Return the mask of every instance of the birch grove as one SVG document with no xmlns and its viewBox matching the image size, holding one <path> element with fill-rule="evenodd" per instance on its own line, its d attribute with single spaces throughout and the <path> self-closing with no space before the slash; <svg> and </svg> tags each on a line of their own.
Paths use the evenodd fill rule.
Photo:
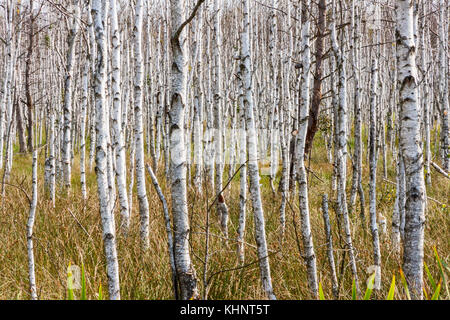
<svg viewBox="0 0 450 320">
<path fill-rule="evenodd" d="M 0 298 L 51 299 L 81 297 L 79 291 L 66 288 L 67 266 L 81 266 L 88 296 L 123 299 L 363 299 L 369 286 L 372 299 L 384 299 L 394 276 L 397 281 L 394 299 L 449 299 L 448 253 L 450 188 L 449 63 L 449 2 L 442 0 L 96 0 L 0 0 L 0 226 L 0 270 L 0 283 L 12 283 L 0 288 Z"/>
</svg>

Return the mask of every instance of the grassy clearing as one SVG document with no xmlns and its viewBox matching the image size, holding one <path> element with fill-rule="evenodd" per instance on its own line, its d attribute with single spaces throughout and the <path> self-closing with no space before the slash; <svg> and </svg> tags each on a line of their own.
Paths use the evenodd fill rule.
<svg viewBox="0 0 450 320">
<path fill-rule="evenodd" d="M 84 266 L 87 299 L 98 299 L 99 287 L 107 288 L 95 173 L 87 170 L 88 201 L 84 202 L 81 198 L 79 172 L 79 157 L 75 157 L 73 169 L 73 188 L 69 196 L 60 191 L 57 196 L 56 209 L 52 208 L 43 188 L 43 153 L 40 153 L 39 196 L 35 229 L 35 253 L 38 294 L 40 299 L 67 299 L 67 268 L 69 264 Z M 121 294 L 123 299 L 172 299 L 170 271 L 162 208 L 148 176 L 147 185 L 150 209 L 150 250 L 144 254 L 139 249 L 139 222 L 137 210 L 138 201 L 134 194 L 131 230 L 128 239 L 118 237 L 118 252 L 120 267 Z M 295 229 L 299 230 L 298 199 L 290 199 L 293 210 L 287 207 L 286 212 L 287 221 L 286 238 L 282 244 L 279 240 L 279 214 L 280 196 L 271 192 L 268 177 L 262 177 L 262 194 L 266 220 L 266 227 L 274 289 L 278 299 L 311 299 L 307 286 L 306 267 L 300 255 Z M 246 236 L 246 268 L 224 272 L 222 271 L 238 267 L 235 242 L 231 241 L 224 247 L 215 213 L 211 212 L 210 262 L 208 275 L 216 274 L 212 277 L 209 293 L 209 299 L 263 299 L 259 275 L 256 253 L 252 212 L 249 203 Z M 28 203 L 25 194 L 16 187 L 6 186 L 5 197 L 1 197 L 0 232 L 0 299 L 29 299 L 26 246 L 26 223 L 28 212 Z M 332 299 L 328 262 L 326 254 L 326 242 L 320 208 L 322 193 L 329 193 L 332 200 L 330 181 L 332 166 L 327 162 L 321 137 L 317 137 L 311 160 L 311 168 L 324 182 L 310 175 L 310 200 L 311 222 L 319 275 L 324 299 Z M 425 261 L 436 284 L 443 277 L 432 248 L 436 247 L 444 268 L 444 278 L 442 282 L 441 299 L 450 299 L 449 293 L 444 289 L 449 286 L 449 273 L 445 266 L 450 265 L 450 217 L 448 208 L 429 200 L 425 236 Z M 400 281 L 401 258 L 393 254 L 390 239 L 391 216 L 395 198 L 395 187 L 382 180 L 382 164 L 380 160 L 378 183 L 378 209 L 387 219 L 388 233 L 381 236 L 382 272 L 382 289 L 380 293 L 372 292 L 371 299 L 386 299 L 394 276 L 398 279 L 394 299 L 407 299 Z M 191 222 L 191 239 L 192 255 L 198 278 L 202 279 L 205 238 L 205 223 L 207 200 L 212 201 L 212 190 L 206 189 L 202 197 L 189 187 L 189 211 Z M 354 244 L 363 294 L 365 289 L 365 280 L 371 276 L 365 271 L 372 263 L 372 248 L 370 234 L 360 227 L 358 203 L 352 216 Z M 352 279 L 347 260 L 342 263 L 343 248 L 340 243 L 336 225 L 336 216 L 330 202 L 330 212 L 338 273 L 343 270 L 344 276 L 341 280 L 340 299 L 352 299 Z M 15 155 L 11 184 L 20 185 L 29 193 L 31 189 L 31 156 Z M 237 234 L 239 205 L 239 179 L 237 175 L 225 193 L 230 213 L 229 235 L 234 238 Z M 429 196 L 447 204 L 450 197 L 450 183 L 433 171 L 432 179 L 433 183 L 427 190 Z M 395 166 L 390 153 L 388 159 L 388 178 L 395 182 Z M 169 193 L 161 168 L 158 175 L 162 189 L 168 198 Z M 430 298 L 433 293 L 433 284 L 425 273 L 426 289 Z M 364 189 L 368 193 L 368 166 L 364 165 Z M 74 290 L 75 299 L 81 296 L 80 290 Z M 351 180 L 351 168 L 349 168 L 348 185 Z M 120 218 L 116 209 L 116 222 Z M 108 295 L 103 288 L 103 297 Z"/>
</svg>

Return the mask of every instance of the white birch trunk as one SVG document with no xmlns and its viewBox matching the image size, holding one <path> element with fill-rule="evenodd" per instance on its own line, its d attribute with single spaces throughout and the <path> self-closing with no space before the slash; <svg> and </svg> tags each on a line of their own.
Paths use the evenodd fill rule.
<svg viewBox="0 0 450 320">
<path fill-rule="evenodd" d="M 449 6 L 447 0 L 440 0 L 439 29 L 439 56 L 440 66 L 439 70 L 440 76 L 440 83 L 439 87 L 441 103 L 440 103 L 442 127 L 441 130 L 441 137 L 442 161 L 444 170 L 450 171 L 450 142 L 449 111 L 448 66 L 448 36 L 446 24 L 448 21 L 447 15 L 445 13 L 445 8 Z"/>
<path fill-rule="evenodd" d="M 28 260 L 29 282 L 31 296 L 32 300 L 38 300 L 37 292 L 35 274 L 34 244 L 33 243 L 33 230 L 35 221 L 38 196 L 37 173 L 37 165 L 38 150 L 37 148 L 33 151 L 32 174 L 32 198 L 30 203 L 30 207 L 28 220 L 27 225 L 27 244 Z"/>
<path fill-rule="evenodd" d="M 369 162 L 370 170 L 370 179 L 369 183 L 370 187 L 369 196 L 370 226 L 372 237 L 373 253 L 374 265 L 377 267 L 374 285 L 374 289 L 379 290 L 381 285 L 381 259 L 377 219 L 376 200 L 376 184 L 377 162 L 377 157 L 376 138 L 377 134 L 376 130 L 377 118 L 377 98 L 378 76 L 378 59 L 374 58 L 372 62 L 371 82 L 370 121 L 370 126 L 369 130 L 370 140 L 369 150 L 370 164 Z"/>
<path fill-rule="evenodd" d="M 257 140 L 254 115 L 254 109 L 252 89 L 251 53 L 250 49 L 249 10 L 250 5 L 248 0 L 242 0 L 244 10 L 243 29 L 241 36 L 241 64 L 240 66 L 244 83 L 244 99 L 243 104 L 246 114 L 247 142 L 248 152 L 248 171 L 250 182 L 250 192 L 254 213 L 255 235 L 258 250 L 258 254 L 260 269 L 261 281 L 265 292 L 268 298 L 272 300 L 276 299 L 272 286 L 268 253 L 265 230 L 265 223 L 260 191 L 257 146 Z"/>
<path fill-rule="evenodd" d="M 239 215 L 238 238 L 237 236 L 238 244 L 238 259 L 241 264 L 243 264 L 245 260 L 245 250 L 244 241 L 246 221 L 246 217 L 247 191 L 247 139 L 245 119 L 245 111 L 243 108 L 243 96 L 244 92 L 243 83 L 241 83 L 239 100 L 240 110 L 239 119 L 240 123 L 239 138 L 239 163 L 241 167 L 240 172 L 240 184 L 239 207 Z M 242 75 L 239 71 L 239 75 L 242 76 Z"/>
<path fill-rule="evenodd" d="M 430 111 L 430 106 L 431 102 L 430 95 L 430 76 L 426 74 L 424 79 L 423 92 L 424 90 L 423 99 L 423 115 L 425 142 L 424 140 L 425 156 L 425 171 L 426 181 L 427 185 L 431 185 L 431 173 L 430 162 L 432 161 L 431 156 L 431 135 L 430 120 L 431 116 Z M 425 19 L 423 19 L 422 26 L 422 38 L 421 42 L 422 50 L 422 63 L 426 69 L 430 63 L 428 55 L 429 49 L 427 48 L 429 36 L 429 29 L 425 27 Z M 424 2 L 422 6 L 422 11 L 425 12 L 425 7 Z"/>
<path fill-rule="evenodd" d="M 143 89 L 143 73 L 142 48 L 142 39 L 143 9 L 143 0 L 137 0 L 135 10 L 135 16 L 133 34 L 135 67 L 134 82 L 134 100 L 135 122 L 134 129 L 136 149 L 136 178 L 137 192 L 139 203 L 141 246 L 146 251 L 149 247 L 149 206 L 146 191 L 145 177 L 144 142 L 142 105 Z"/>
<path fill-rule="evenodd" d="M 326 239 L 327 239 L 327 250 L 328 258 L 330 265 L 330 272 L 332 283 L 332 290 L 334 298 L 337 300 L 339 295 L 339 289 L 337 277 L 336 272 L 334 256 L 333 249 L 333 241 L 332 237 L 330 220 L 328 210 L 328 196 L 324 193 L 322 200 L 322 211 L 324 223 Z"/>
<path fill-rule="evenodd" d="M 418 79 L 415 58 L 416 47 L 414 42 L 413 27 L 413 0 L 396 0 L 396 32 L 398 72 L 398 79 L 400 115 L 400 146 L 405 167 L 406 187 L 404 245 L 403 268 L 410 292 L 413 299 L 422 299 L 423 293 L 423 256 L 425 213 L 425 187 L 423 171 L 423 156 L 420 144 L 420 130 L 419 115 L 420 107 L 417 101 L 417 87 Z"/>
<path fill-rule="evenodd" d="M 5 126 L 3 125 L 8 123 L 8 115 L 6 111 L 8 108 L 8 97 L 11 91 L 11 82 L 13 63 L 12 49 L 13 37 L 12 29 L 13 27 L 13 21 L 14 7 L 10 1 L 6 4 L 9 5 L 5 8 L 6 20 L 6 42 L 4 51 L 5 57 L 5 63 L 4 61 L 5 70 L 3 88 L 3 94 L 1 102 L 0 100 L 1 105 L 0 112 L 0 169 L 4 168 L 3 167 L 3 159 L 4 141 L 4 137 L 7 135 L 8 125 Z"/>
<path fill-rule="evenodd" d="M 106 23 L 103 16 L 101 0 L 93 0 L 91 10 L 94 21 L 94 26 L 97 45 L 97 61 L 95 77 L 95 95 L 96 117 L 96 170 L 98 189 L 98 194 L 100 205 L 100 212 L 102 223 L 104 248 L 105 250 L 109 298 L 112 300 L 120 300 L 119 271 L 118 259 L 116 249 L 114 216 L 110 209 L 109 200 L 107 170 L 107 159 L 109 132 L 107 114 L 107 107 L 105 95 L 107 54 L 105 29 Z"/>
<path fill-rule="evenodd" d="M 93 164 L 95 156 L 96 135 L 95 126 L 95 117 L 96 119 L 95 110 L 95 103 L 91 97 L 91 106 L 89 114 L 89 124 L 90 122 L 89 129 L 90 142 L 89 149 L 89 170 L 92 171 Z M 90 62 L 92 70 L 91 71 L 93 75 L 96 71 L 95 67 L 96 65 L 96 59 L 97 55 L 96 48 L 96 42 L 94 31 L 94 27 L 92 17 L 91 10 L 88 10 L 87 19 L 87 26 L 89 37 L 91 51 L 91 55 L 89 57 Z M 94 82 L 92 76 L 91 81 L 92 85 Z"/>
<path fill-rule="evenodd" d="M 88 104 L 88 83 L 89 79 L 88 75 L 90 67 L 89 60 L 86 56 L 86 59 L 82 77 L 82 91 L 83 89 L 81 105 L 80 133 L 81 137 L 80 138 L 81 142 L 80 149 L 80 178 L 81 190 L 83 201 L 87 199 L 85 163 L 86 153 L 86 119 Z"/>
<path fill-rule="evenodd" d="M 199 296 L 197 285 L 196 273 L 191 260 L 189 249 L 189 225 L 187 201 L 186 170 L 186 153 L 184 129 L 185 107 L 183 99 L 186 91 L 184 77 L 187 70 L 184 62 L 186 58 L 182 49 L 182 45 L 186 39 L 186 35 L 182 32 L 178 35 L 175 34 L 182 22 L 184 10 L 184 1 L 180 0 L 171 0 L 170 4 L 172 28 L 171 45 L 172 54 L 171 73 L 171 104 L 169 114 L 170 120 L 170 178 L 172 197 L 172 210 L 175 232 L 174 236 L 175 256 L 175 263 L 180 286 L 181 299 L 186 300 L 193 299 L 197 299 Z"/>
<path fill-rule="evenodd" d="M 73 109 L 72 100 L 72 83 L 74 64 L 75 44 L 79 28 L 80 11 L 78 3 L 78 0 L 74 0 L 72 3 L 73 13 L 72 23 L 67 42 L 68 42 L 68 46 L 66 66 L 66 75 L 64 87 L 64 105 L 63 109 L 64 113 L 64 142 L 62 146 L 62 155 L 63 177 L 64 186 L 69 189 L 71 186 L 71 172 L 72 150 L 72 113 Z"/>
<path fill-rule="evenodd" d="M 218 0 L 214 0 L 215 17 L 214 22 L 214 45 L 212 55 L 215 60 L 214 65 L 215 93 L 213 98 L 214 128 L 214 134 L 215 152 L 214 156 L 215 166 L 215 182 L 214 180 L 215 193 L 220 195 L 216 208 L 222 231 L 224 234 L 225 238 L 228 238 L 228 212 L 223 195 L 221 193 L 223 185 L 223 167 L 224 167 L 222 159 L 223 155 L 223 143 L 222 130 L 224 95 L 223 81 L 222 48 L 221 12 L 222 10 Z"/>
<path fill-rule="evenodd" d="M 55 208 L 56 196 L 56 180 L 55 145 L 56 141 L 55 140 L 55 111 L 53 107 L 49 112 L 49 155 L 48 159 L 49 165 L 49 182 L 48 186 L 49 196 L 52 203 L 52 207 Z"/>
<path fill-rule="evenodd" d="M 308 123 L 310 103 L 310 75 L 309 77 L 311 63 L 310 42 L 310 21 L 307 9 L 311 4 L 311 0 L 303 1 L 302 11 L 302 20 L 303 24 L 302 29 L 302 70 L 301 100 L 299 114 L 299 131 L 297 137 L 297 179 L 299 186 L 299 203 L 301 222 L 301 230 L 304 249 L 303 257 L 306 263 L 307 267 L 308 282 L 309 288 L 314 298 L 318 298 L 318 288 L 317 277 L 316 260 L 311 230 L 309 207 L 307 174 L 304 161 L 305 157 L 304 153 Z"/>
<path fill-rule="evenodd" d="M 162 191 L 160 187 L 157 179 L 153 171 L 148 164 L 146 167 L 159 198 L 162 204 L 163 208 L 164 218 L 166 231 L 168 238 L 167 240 L 168 244 L 169 258 L 172 274 L 173 287 L 175 299 L 178 299 L 177 279 L 176 272 L 174 253 L 174 247 L 172 230 L 170 217 L 167 202 Z"/>
<path fill-rule="evenodd" d="M 5 166 L 5 180 L 9 181 L 10 174 L 12 167 L 12 152 L 13 154 L 11 138 L 13 122 L 12 105 L 12 92 L 14 77 L 14 67 L 16 56 L 14 45 L 14 31 L 13 17 L 15 13 L 14 1 L 9 1 L 8 6 L 9 11 L 7 17 L 6 30 L 8 39 L 7 44 L 5 49 L 6 53 L 5 66 L 6 64 L 6 75 L 4 85 L 4 96 L 3 105 L 0 112 L 4 113 L 6 122 L 5 131 L 1 141 L 3 141 L 3 137 L 6 138 L 0 150 L 0 158 L 3 163 L 3 145 L 6 145 L 6 157 L 5 155 L 6 162 L 1 167 Z M 20 38 L 20 34 L 16 34 L 16 38 Z M 18 43 L 21 40 L 17 40 Z"/>
<path fill-rule="evenodd" d="M 352 52 L 352 69 L 354 85 L 354 137 L 355 141 L 354 145 L 353 164 L 353 170 L 352 185 L 350 199 L 350 208 L 352 211 L 356 201 L 356 195 L 359 194 L 360 204 L 360 213 L 361 221 L 364 228 L 365 220 L 365 200 L 362 182 L 362 154 L 363 150 L 362 135 L 362 119 L 361 96 L 361 87 L 360 80 L 361 76 L 360 67 L 361 62 L 359 34 L 361 30 L 360 26 L 359 9 L 356 5 L 355 0 L 352 0 L 352 27 L 353 43 L 351 46 Z"/>
<path fill-rule="evenodd" d="M 335 123 L 336 129 L 336 147 L 337 173 L 338 212 L 343 221 L 343 227 L 345 243 L 348 250 L 350 263 L 353 277 L 359 293 L 359 284 L 355 256 L 352 241 L 350 221 L 348 214 L 346 196 L 346 180 L 347 172 L 346 168 L 347 158 L 347 92 L 346 65 L 346 60 L 344 56 L 345 49 L 339 47 L 336 36 L 335 19 L 335 0 L 333 0 L 332 6 L 333 6 L 332 16 L 331 35 L 332 48 L 336 57 L 337 68 L 339 77 L 337 82 L 338 94 L 336 121 Z"/>
<path fill-rule="evenodd" d="M 121 222 L 121 229 L 124 235 L 128 233 L 130 218 L 128 207 L 128 197 L 126 187 L 126 157 L 122 126 L 122 109 L 121 104 L 122 100 L 121 87 L 121 51 L 121 45 L 120 41 L 121 37 L 118 23 L 117 4 L 117 0 L 110 0 L 110 15 L 112 39 L 112 84 L 113 108 L 111 117 L 112 121 L 113 141 L 113 149 L 115 153 L 116 166 L 115 167 L 120 206 Z"/>
</svg>

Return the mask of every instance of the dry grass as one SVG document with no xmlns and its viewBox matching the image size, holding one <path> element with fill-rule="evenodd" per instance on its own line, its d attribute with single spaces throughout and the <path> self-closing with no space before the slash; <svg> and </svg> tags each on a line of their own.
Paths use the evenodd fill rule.
<svg viewBox="0 0 450 320">
<path fill-rule="evenodd" d="M 78 158 L 75 158 L 73 170 L 73 188 L 71 194 L 58 193 L 55 210 L 51 205 L 43 190 L 43 154 L 40 154 L 39 196 L 35 234 L 36 276 L 39 299 L 66 299 L 67 268 L 69 264 L 84 265 L 86 272 L 88 299 L 94 299 L 100 283 L 106 288 L 105 262 L 101 237 L 101 228 L 94 171 L 88 173 L 88 201 L 81 201 Z M 147 186 L 150 208 L 150 250 L 144 254 L 140 251 L 137 208 L 138 202 L 134 197 L 131 230 L 129 238 L 118 237 L 118 254 L 120 261 L 121 294 L 123 299 L 172 299 L 169 263 L 161 204 L 151 184 L 147 179 Z M 272 194 L 267 177 L 262 177 L 262 194 L 266 220 L 266 227 L 274 289 L 278 299 L 311 299 L 307 286 L 305 265 L 299 252 L 295 233 L 294 222 L 299 227 L 297 199 L 289 200 L 294 210 L 286 209 L 287 223 L 286 240 L 280 245 L 278 210 L 281 196 Z M 22 191 L 6 185 L 6 195 L 1 200 L 0 229 L 0 299 L 29 299 L 26 246 L 26 223 L 28 212 L 28 202 Z M 209 299 L 263 299 L 264 295 L 261 289 L 258 266 L 256 254 L 252 212 L 249 204 L 246 239 L 250 245 L 246 249 L 246 262 L 249 266 L 234 271 L 220 272 L 238 267 L 235 242 L 230 241 L 228 246 L 224 246 L 217 220 L 212 212 L 209 274 L 218 273 L 212 278 Z M 322 215 L 320 210 L 322 193 L 330 193 L 331 165 L 327 163 L 324 149 L 318 136 L 310 167 L 324 182 L 310 176 L 310 200 L 311 220 L 319 277 L 327 299 L 332 297 Z M 435 279 L 440 279 L 432 248 L 436 246 L 442 260 L 450 265 L 450 219 L 449 210 L 429 201 L 426 229 L 425 259 Z M 387 219 L 388 233 L 381 236 L 382 270 L 382 292 L 374 297 L 382 299 L 386 297 L 393 274 L 399 279 L 400 258 L 393 253 L 389 237 L 391 217 L 395 194 L 394 187 L 383 182 L 380 174 L 378 184 L 378 209 Z M 198 278 L 202 279 L 205 239 L 206 195 L 200 196 L 190 186 L 189 191 L 189 212 L 191 220 L 191 247 Z M 352 215 L 354 244 L 356 249 L 359 276 L 363 282 L 369 277 L 365 270 L 372 264 L 372 248 L 370 234 L 363 232 L 358 217 L 360 213 L 355 211 Z M 16 155 L 10 183 L 23 186 L 29 193 L 31 188 L 31 157 Z M 225 193 L 230 213 L 229 237 L 237 236 L 239 201 L 239 179 L 237 175 Z M 448 204 L 450 188 L 449 181 L 433 172 L 433 185 L 428 188 L 428 195 Z M 331 205 L 330 210 L 338 272 L 341 267 L 342 252 L 337 232 L 335 215 Z M 346 260 L 344 266 L 344 277 L 340 294 L 342 299 L 351 299 L 351 274 Z M 389 179 L 395 181 L 395 168 L 389 155 Z M 398 281 L 396 298 L 402 300 L 405 296 Z M 368 192 L 368 168 L 364 166 L 364 186 Z M 164 193 L 169 195 L 163 176 L 158 174 Z M 450 299 L 444 289 L 441 298 Z M 208 189 L 209 201 L 214 197 Z M 383 167 L 380 162 L 379 173 Z M 426 284 L 428 292 L 432 289 Z"/>
</svg>

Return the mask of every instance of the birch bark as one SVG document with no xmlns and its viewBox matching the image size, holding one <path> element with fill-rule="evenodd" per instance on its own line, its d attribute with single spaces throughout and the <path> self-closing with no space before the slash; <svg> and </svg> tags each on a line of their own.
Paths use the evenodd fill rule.
<svg viewBox="0 0 450 320">
<path fill-rule="evenodd" d="M 33 243 L 33 231 L 36 215 L 37 199 L 38 195 L 37 176 L 37 167 L 38 149 L 33 150 L 32 171 L 32 198 L 30 203 L 30 207 L 28 220 L 27 225 L 27 246 L 28 258 L 29 280 L 30 291 L 32 300 L 38 300 L 37 292 L 35 274 L 34 244 Z"/>
<path fill-rule="evenodd" d="M 328 258 L 330 265 L 330 269 L 332 284 L 332 290 L 334 298 L 337 300 L 339 295 L 339 289 L 337 277 L 336 272 L 334 256 L 333 249 L 333 241 L 332 237 L 330 220 L 328 210 L 328 197 L 325 193 L 322 198 L 322 211 L 325 229 L 325 233 L 327 241 L 327 250 Z"/>
<path fill-rule="evenodd" d="M 254 114 L 254 108 L 252 92 L 252 84 L 250 40 L 249 13 L 250 5 L 249 0 L 242 0 L 244 17 L 243 22 L 243 31 L 241 35 L 241 63 L 240 67 L 244 83 L 244 101 L 243 105 L 246 115 L 247 140 L 248 156 L 248 172 L 250 183 L 250 192 L 254 213 L 255 235 L 258 251 L 261 279 L 264 290 L 269 299 L 275 300 L 276 296 L 273 292 L 266 238 L 264 214 L 262 206 L 259 179 L 260 181 L 258 165 L 257 142 Z"/>
<path fill-rule="evenodd" d="M 244 239 L 246 222 L 246 218 L 247 190 L 247 141 L 245 111 L 243 107 L 244 97 L 244 89 L 243 82 L 241 82 L 240 89 L 239 101 L 240 109 L 239 119 L 240 123 L 239 138 L 239 162 L 241 166 L 240 173 L 240 184 L 239 207 L 239 217 L 238 238 L 237 236 L 238 244 L 238 258 L 241 265 L 245 260 L 245 254 Z M 239 70 L 239 77 L 242 77 L 242 74 Z"/>
<path fill-rule="evenodd" d="M 450 171 L 450 142 L 449 137 L 450 133 L 449 120 L 449 100 L 448 77 L 448 37 L 446 25 L 446 21 L 448 21 L 447 15 L 445 13 L 445 8 L 449 6 L 446 0 L 440 0 L 439 29 L 440 45 L 439 43 L 440 77 L 440 87 L 439 85 L 441 96 L 440 95 L 441 103 L 441 122 L 442 120 L 441 137 L 442 161 L 444 170 Z"/>
<path fill-rule="evenodd" d="M 3 88 L 3 94 L 1 102 L 2 106 L 0 110 L 0 169 L 4 168 L 3 167 L 3 160 L 4 140 L 8 126 L 4 127 L 4 123 L 7 123 L 9 115 L 6 111 L 8 108 L 9 96 L 11 93 L 11 83 L 13 64 L 13 54 L 12 50 L 13 38 L 13 21 L 14 7 L 11 1 L 8 0 L 6 10 L 6 43 L 4 52 L 5 54 L 5 70 Z"/>
<path fill-rule="evenodd" d="M 405 167 L 406 189 L 404 244 L 403 267 L 407 282 L 413 299 L 422 299 L 423 293 L 423 256 L 425 213 L 425 187 L 423 171 L 423 156 L 420 144 L 420 132 L 419 113 L 420 109 L 417 99 L 417 85 L 418 79 L 415 59 L 416 49 L 413 32 L 413 0 L 396 0 L 396 39 L 398 70 L 398 77 L 400 120 L 400 146 Z"/>
<path fill-rule="evenodd" d="M 214 7 L 215 14 L 214 23 L 214 44 L 212 56 L 214 60 L 214 76 L 215 82 L 213 102 L 214 126 L 214 134 L 215 152 L 214 156 L 215 166 L 215 178 L 214 185 L 216 194 L 220 194 L 219 200 L 217 203 L 216 208 L 222 231 L 226 239 L 228 236 L 228 210 L 222 193 L 223 181 L 223 169 L 224 167 L 222 159 L 223 155 L 223 143 L 222 132 L 223 128 L 222 124 L 223 118 L 223 106 L 225 98 L 223 92 L 224 91 L 223 84 L 222 48 L 221 11 L 221 4 L 219 4 L 219 0 L 214 0 Z"/>
<path fill-rule="evenodd" d="M 67 41 L 68 45 L 65 83 L 64 88 L 64 142 L 62 146 L 63 170 L 63 176 L 64 186 L 69 189 L 71 186 L 71 171 L 72 149 L 72 113 L 73 109 L 72 100 L 72 94 L 73 90 L 72 85 L 72 81 L 74 69 L 74 64 L 75 44 L 79 28 L 80 11 L 79 7 L 78 0 L 73 0 L 72 4 L 73 12 L 72 24 Z"/>
<path fill-rule="evenodd" d="M 118 259 L 116 249 L 115 227 L 114 218 L 109 203 L 109 199 L 107 171 L 107 155 L 109 135 L 109 131 L 106 111 L 107 107 L 105 95 L 107 53 L 105 28 L 106 24 L 102 10 L 102 0 L 93 0 L 91 10 L 94 21 L 95 34 L 97 45 L 97 58 L 95 78 L 95 95 L 96 117 L 96 170 L 100 208 L 103 232 L 103 239 L 106 258 L 106 266 L 107 270 L 109 298 L 112 300 L 119 300 L 120 296 Z"/>
<path fill-rule="evenodd" d="M 178 299 L 177 275 L 176 271 L 174 253 L 174 246 L 172 230 L 170 217 L 167 202 L 162 191 L 160 187 L 156 176 L 153 171 L 149 165 L 147 165 L 147 170 L 151 178 L 153 184 L 162 204 L 163 208 L 164 218 L 166 231 L 168 238 L 167 242 L 168 242 L 169 259 L 172 273 L 172 277 L 174 294 L 175 299 Z"/>
<path fill-rule="evenodd" d="M 369 130 L 370 140 L 369 150 L 370 164 L 369 162 L 370 170 L 370 187 L 369 196 L 370 224 L 372 237 L 373 253 L 374 264 L 376 267 L 376 273 L 374 285 L 374 289 L 379 290 L 381 285 L 381 259 L 377 219 L 376 200 L 376 184 L 377 162 L 376 133 L 377 115 L 377 98 L 378 76 L 378 59 L 374 58 L 372 62 L 371 82 L 370 119 L 370 126 Z"/>
<path fill-rule="evenodd" d="M 309 288 L 314 298 L 318 298 L 318 289 L 317 278 L 316 261 L 311 230 L 309 208 L 307 177 L 304 161 L 305 157 L 305 145 L 308 126 L 309 111 L 310 105 L 310 70 L 311 64 L 310 41 L 310 19 L 307 10 L 311 4 L 311 0 L 304 0 L 302 8 L 302 20 L 303 24 L 302 29 L 302 71 L 299 118 L 299 131 L 297 137 L 297 179 L 299 186 L 299 202 L 301 222 L 301 228 L 304 250 L 304 258 L 307 266 L 308 282 Z"/>
<path fill-rule="evenodd" d="M 81 137 L 80 138 L 81 142 L 80 149 L 80 177 L 81 191 L 83 200 L 87 200 L 86 179 L 85 165 L 86 141 L 86 120 L 88 104 L 88 83 L 89 79 L 88 75 L 90 67 L 89 60 L 87 56 L 86 59 L 82 77 L 82 97 L 81 106 L 80 133 Z"/>
<path fill-rule="evenodd" d="M 117 0 L 110 0 L 110 15 L 112 39 L 112 84 L 113 108 L 111 117 L 112 121 L 113 143 L 113 150 L 115 151 L 116 165 L 115 167 L 120 206 L 121 222 L 121 227 L 122 231 L 125 235 L 128 233 L 130 218 L 128 208 L 128 197 L 126 187 L 126 157 L 122 126 L 122 108 L 121 104 L 122 100 L 121 87 L 121 41 L 121 37 L 119 27 L 117 9 Z"/>
<path fill-rule="evenodd" d="M 185 33 L 176 34 L 176 32 L 182 24 L 184 9 L 184 1 L 180 0 L 171 0 L 170 4 L 172 28 L 171 45 L 171 56 L 173 60 L 171 64 L 171 91 L 169 116 L 170 126 L 170 178 L 172 198 L 172 211 L 174 222 L 174 228 L 175 264 L 180 286 L 181 299 L 186 300 L 193 299 L 197 299 L 199 296 L 196 273 L 191 260 L 189 249 L 189 225 L 187 201 L 186 172 L 186 156 L 184 128 L 185 106 L 183 100 L 185 96 L 185 84 L 184 77 L 187 70 L 184 62 L 186 58 L 182 49 L 183 42 L 187 39 Z"/>
<path fill-rule="evenodd" d="M 346 246 L 348 250 L 350 263 L 357 290 L 359 293 L 359 284 L 354 249 L 352 242 L 351 229 L 350 222 L 348 214 L 346 196 L 346 178 L 347 172 L 346 168 L 347 154 L 347 88 L 346 65 L 346 60 L 344 56 L 344 49 L 338 45 L 335 23 L 335 11 L 336 9 L 335 0 L 333 0 L 332 5 L 333 6 L 332 15 L 331 35 L 332 49 L 336 57 L 336 61 L 338 73 L 337 89 L 338 93 L 337 110 L 335 117 L 336 135 L 336 144 L 337 176 L 338 202 L 338 211 L 343 220 L 344 235 Z"/>
<path fill-rule="evenodd" d="M 143 77 L 142 43 L 143 7 L 143 0 L 137 0 L 135 10 L 135 16 L 133 32 L 134 58 L 135 63 L 134 66 L 135 70 L 134 79 L 134 107 L 135 119 L 134 129 L 136 149 L 135 151 L 136 169 L 136 181 L 139 204 L 140 226 L 140 231 L 141 243 L 143 250 L 147 250 L 149 247 L 149 208 L 147 194 L 146 195 L 144 152 L 143 113 L 142 115 Z"/>
</svg>

